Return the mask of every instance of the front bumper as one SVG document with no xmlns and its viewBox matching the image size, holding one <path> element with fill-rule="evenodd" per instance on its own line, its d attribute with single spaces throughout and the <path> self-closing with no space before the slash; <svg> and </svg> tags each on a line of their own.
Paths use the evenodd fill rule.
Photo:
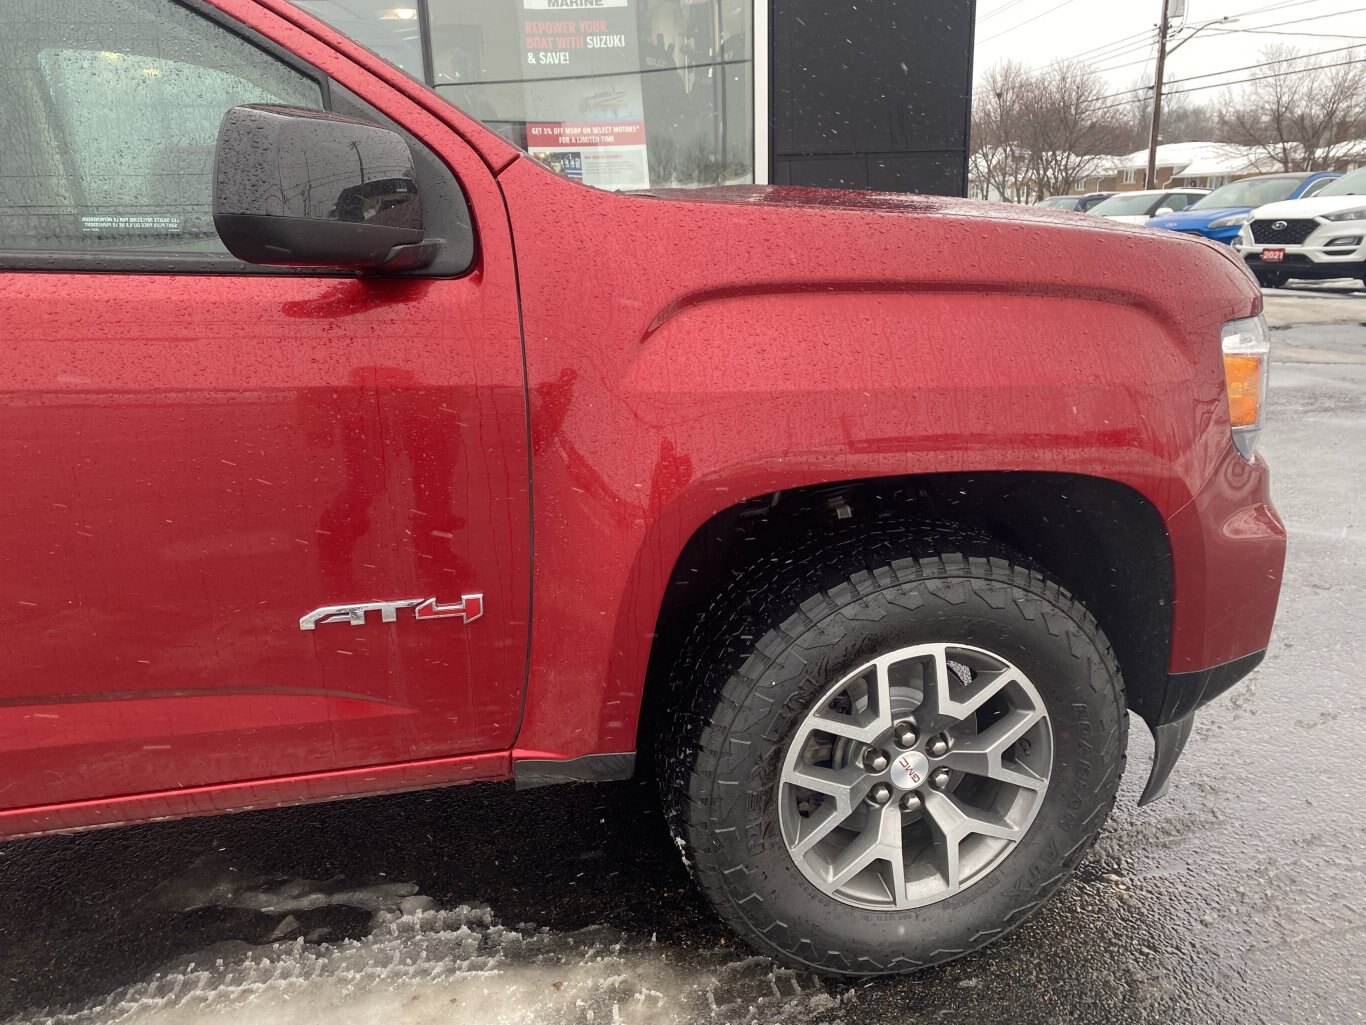
<svg viewBox="0 0 1366 1025">
<path fill-rule="evenodd" d="M 1204 228 L 1168 228 L 1164 229 L 1195 238 L 1202 238 L 1212 241 L 1236 246 L 1240 235 L 1241 226 L 1235 224 L 1234 226 L 1216 229 Z"/>
<path fill-rule="evenodd" d="M 1193 726 L 1195 712 L 1202 706 L 1226 691 L 1250 673 L 1262 662 L 1266 653 L 1264 649 L 1210 669 L 1190 673 L 1170 674 L 1161 707 L 1150 725 L 1155 747 L 1152 767 L 1138 805 L 1145 805 L 1164 796 L 1168 788 L 1172 772 L 1184 748 Z"/>
<path fill-rule="evenodd" d="M 1261 259 L 1260 251 L 1243 251 L 1245 262 L 1255 275 L 1258 271 L 1283 274 L 1287 278 L 1322 280 L 1357 277 L 1366 271 L 1366 254 L 1345 258 L 1332 258 L 1315 261 L 1308 254 L 1292 251 L 1288 247 L 1283 261 L 1268 262 Z"/>
<path fill-rule="evenodd" d="M 1229 245 L 1235 245 L 1240 235 L 1241 226 L 1235 225 L 1230 227 L 1215 229 L 1207 229 L 1199 234 L 1210 240 Z"/>
<path fill-rule="evenodd" d="M 1130 707 L 1148 723 L 1156 744 L 1154 763 L 1140 803 L 1148 803 L 1162 795 L 1189 734 L 1196 710 L 1246 676 L 1264 657 L 1276 614 L 1287 545 L 1285 528 L 1271 503 L 1269 468 L 1260 456 L 1247 461 L 1230 445 L 1216 468 L 1194 497 L 1167 520 L 1173 560 L 1174 592 L 1172 645 L 1166 687 L 1130 696 Z"/>
<path fill-rule="evenodd" d="M 1292 278 L 1323 279 L 1359 276 L 1366 267 L 1366 223 L 1358 221 L 1346 222 L 1320 222 L 1301 244 L 1254 243 L 1250 227 L 1240 231 L 1235 245 L 1252 271 L 1278 272 Z M 1281 249 L 1285 255 L 1282 261 L 1269 262 L 1262 259 L 1262 252 L 1267 249 Z M 1358 238 L 1357 244 L 1329 246 L 1329 242 L 1343 238 Z"/>
</svg>

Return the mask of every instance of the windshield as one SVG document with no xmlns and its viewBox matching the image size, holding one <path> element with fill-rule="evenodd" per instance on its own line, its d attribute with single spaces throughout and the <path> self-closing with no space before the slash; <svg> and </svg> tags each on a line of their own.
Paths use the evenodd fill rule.
<svg viewBox="0 0 1366 1025">
<path fill-rule="evenodd" d="M 1080 197 L 1072 196 L 1059 196 L 1040 200 L 1036 205 L 1052 209 L 1073 210 L 1077 208 Z"/>
<path fill-rule="evenodd" d="M 1192 205 L 1189 209 L 1205 209 L 1255 207 L 1289 199 L 1304 179 L 1297 177 L 1277 177 L 1273 178 L 1253 178 L 1231 183 L 1216 190 Z"/>
<path fill-rule="evenodd" d="M 1105 216 L 1131 216 L 1148 214 L 1155 208 L 1161 196 L 1151 193 L 1131 193 L 1115 195 L 1091 208 L 1089 213 Z"/>
<path fill-rule="evenodd" d="M 1332 182 L 1317 194 L 1321 197 L 1366 195 L 1366 167 L 1352 172 Z"/>
</svg>

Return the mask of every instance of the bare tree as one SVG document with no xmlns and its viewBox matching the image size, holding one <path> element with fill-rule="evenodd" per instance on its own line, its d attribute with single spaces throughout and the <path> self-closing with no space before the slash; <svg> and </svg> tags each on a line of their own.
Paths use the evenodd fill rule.
<svg viewBox="0 0 1366 1025">
<path fill-rule="evenodd" d="M 1128 96 L 1122 111 L 1128 129 L 1127 150 L 1133 152 L 1147 145 L 1152 115 L 1152 102 L 1153 78 L 1146 73 L 1143 77 L 1134 79 L 1128 91 Z"/>
<path fill-rule="evenodd" d="M 1161 143 L 1228 141 L 1216 107 L 1194 101 L 1179 91 L 1168 92 L 1164 90 L 1164 99 L 1160 138 Z M 1152 77 L 1146 75 L 1132 83 L 1130 97 L 1124 111 L 1128 134 L 1128 151 L 1135 151 L 1148 147 L 1152 112 Z"/>
<path fill-rule="evenodd" d="M 1225 129 L 1218 116 L 1218 109 L 1194 100 L 1178 90 L 1171 92 L 1162 91 L 1162 115 L 1161 134 L 1157 142 L 1229 142 Z M 1153 122 L 1153 78 L 1144 77 L 1133 84 L 1136 91 L 1130 100 L 1126 113 L 1132 132 L 1130 136 L 1131 149 L 1146 149 L 1149 129 Z"/>
<path fill-rule="evenodd" d="M 1326 58 L 1303 55 L 1291 47 L 1276 45 L 1262 51 L 1263 62 L 1269 65 L 1240 91 L 1227 97 L 1219 118 L 1229 141 L 1253 147 L 1287 170 L 1314 170 L 1328 167 L 1351 151 L 1352 143 L 1366 135 L 1366 67 L 1356 49 Z"/>
<path fill-rule="evenodd" d="M 1075 182 L 1096 172 L 1106 155 L 1125 151 L 1128 141 L 1121 105 L 1107 97 L 1107 87 L 1099 75 L 1088 65 L 1073 61 L 1058 61 L 1032 76 L 1023 103 L 1025 132 L 1024 142 L 1031 155 L 1030 165 L 1032 184 L 1040 195 L 1071 192 Z"/>
<path fill-rule="evenodd" d="M 1091 65 L 1063 60 L 1040 70 L 1009 60 L 988 70 L 975 93 L 969 173 L 976 196 L 1028 203 L 1043 196 L 1072 191 L 1079 181 L 1096 173 L 1109 155 L 1133 152 L 1146 146 L 1151 112 L 1152 86 L 1140 80 L 1129 93 L 1129 100 L 1116 100 Z M 1188 98 L 1178 87 L 1164 97 L 1162 142 L 1212 141 L 1247 146 L 1253 162 L 1278 165 L 1284 170 L 1311 170 L 1327 167 L 1356 154 L 1366 136 L 1366 61 L 1356 49 L 1323 57 L 1307 56 L 1281 45 L 1263 51 L 1264 69 L 1239 91 L 1229 93 L 1217 109 Z"/>
<path fill-rule="evenodd" d="M 1104 82 L 1088 65 L 1063 60 L 1041 70 L 1030 70 L 1015 62 L 1004 62 L 990 69 L 976 91 L 969 173 L 975 193 L 983 198 L 997 198 L 1012 202 L 1030 202 L 1048 195 L 1072 191 L 1075 182 L 1096 172 L 1105 156 L 1125 151 L 1127 141 L 1124 122 L 1117 105 L 1106 98 Z"/>
<path fill-rule="evenodd" d="M 1161 142 L 1197 142 L 1210 141 L 1223 142 L 1227 141 L 1220 125 L 1217 111 L 1209 105 L 1193 102 L 1184 96 L 1177 95 L 1164 100 L 1161 130 Z"/>
<path fill-rule="evenodd" d="M 972 122 L 970 174 L 974 189 L 980 198 L 997 198 L 1012 202 L 1027 201 L 1026 176 L 1028 157 L 1023 145 L 1023 124 L 1021 115 L 1024 94 L 1030 85 L 1031 73 L 1017 62 L 1005 61 L 991 68 L 976 91 Z"/>
</svg>

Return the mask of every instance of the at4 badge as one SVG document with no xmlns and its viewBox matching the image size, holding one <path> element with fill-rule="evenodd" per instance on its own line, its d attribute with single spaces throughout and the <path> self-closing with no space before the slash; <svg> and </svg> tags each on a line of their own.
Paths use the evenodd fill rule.
<svg viewBox="0 0 1366 1025">
<path fill-rule="evenodd" d="M 357 627 L 365 625 L 368 613 L 379 611 L 381 622 L 390 623 L 396 622 L 400 610 L 412 609 L 415 620 L 461 618 L 466 625 L 480 618 L 484 610 L 482 594 L 465 594 L 458 603 L 442 605 L 434 598 L 359 603 L 321 607 L 302 617 L 299 622 L 300 629 L 305 631 L 314 630 L 319 623 L 347 623 Z"/>
</svg>

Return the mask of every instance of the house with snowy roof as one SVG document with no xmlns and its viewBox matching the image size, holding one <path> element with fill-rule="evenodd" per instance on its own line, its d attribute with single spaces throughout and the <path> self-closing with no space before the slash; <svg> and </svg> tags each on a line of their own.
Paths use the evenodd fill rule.
<svg viewBox="0 0 1366 1025">
<path fill-rule="evenodd" d="M 1122 157 L 1108 158 L 1109 164 L 1084 180 L 1074 183 L 1074 191 L 1080 193 L 1100 191 L 1131 191 L 1149 188 L 1185 187 L 1213 189 L 1243 178 L 1285 170 L 1281 164 L 1261 148 L 1214 142 L 1185 142 L 1159 145 L 1156 152 L 1156 172 L 1151 187 L 1147 183 L 1148 150 L 1144 149 Z M 1332 169 L 1343 171 L 1366 165 L 1366 140 L 1338 148 L 1344 156 L 1334 160 Z"/>
</svg>

